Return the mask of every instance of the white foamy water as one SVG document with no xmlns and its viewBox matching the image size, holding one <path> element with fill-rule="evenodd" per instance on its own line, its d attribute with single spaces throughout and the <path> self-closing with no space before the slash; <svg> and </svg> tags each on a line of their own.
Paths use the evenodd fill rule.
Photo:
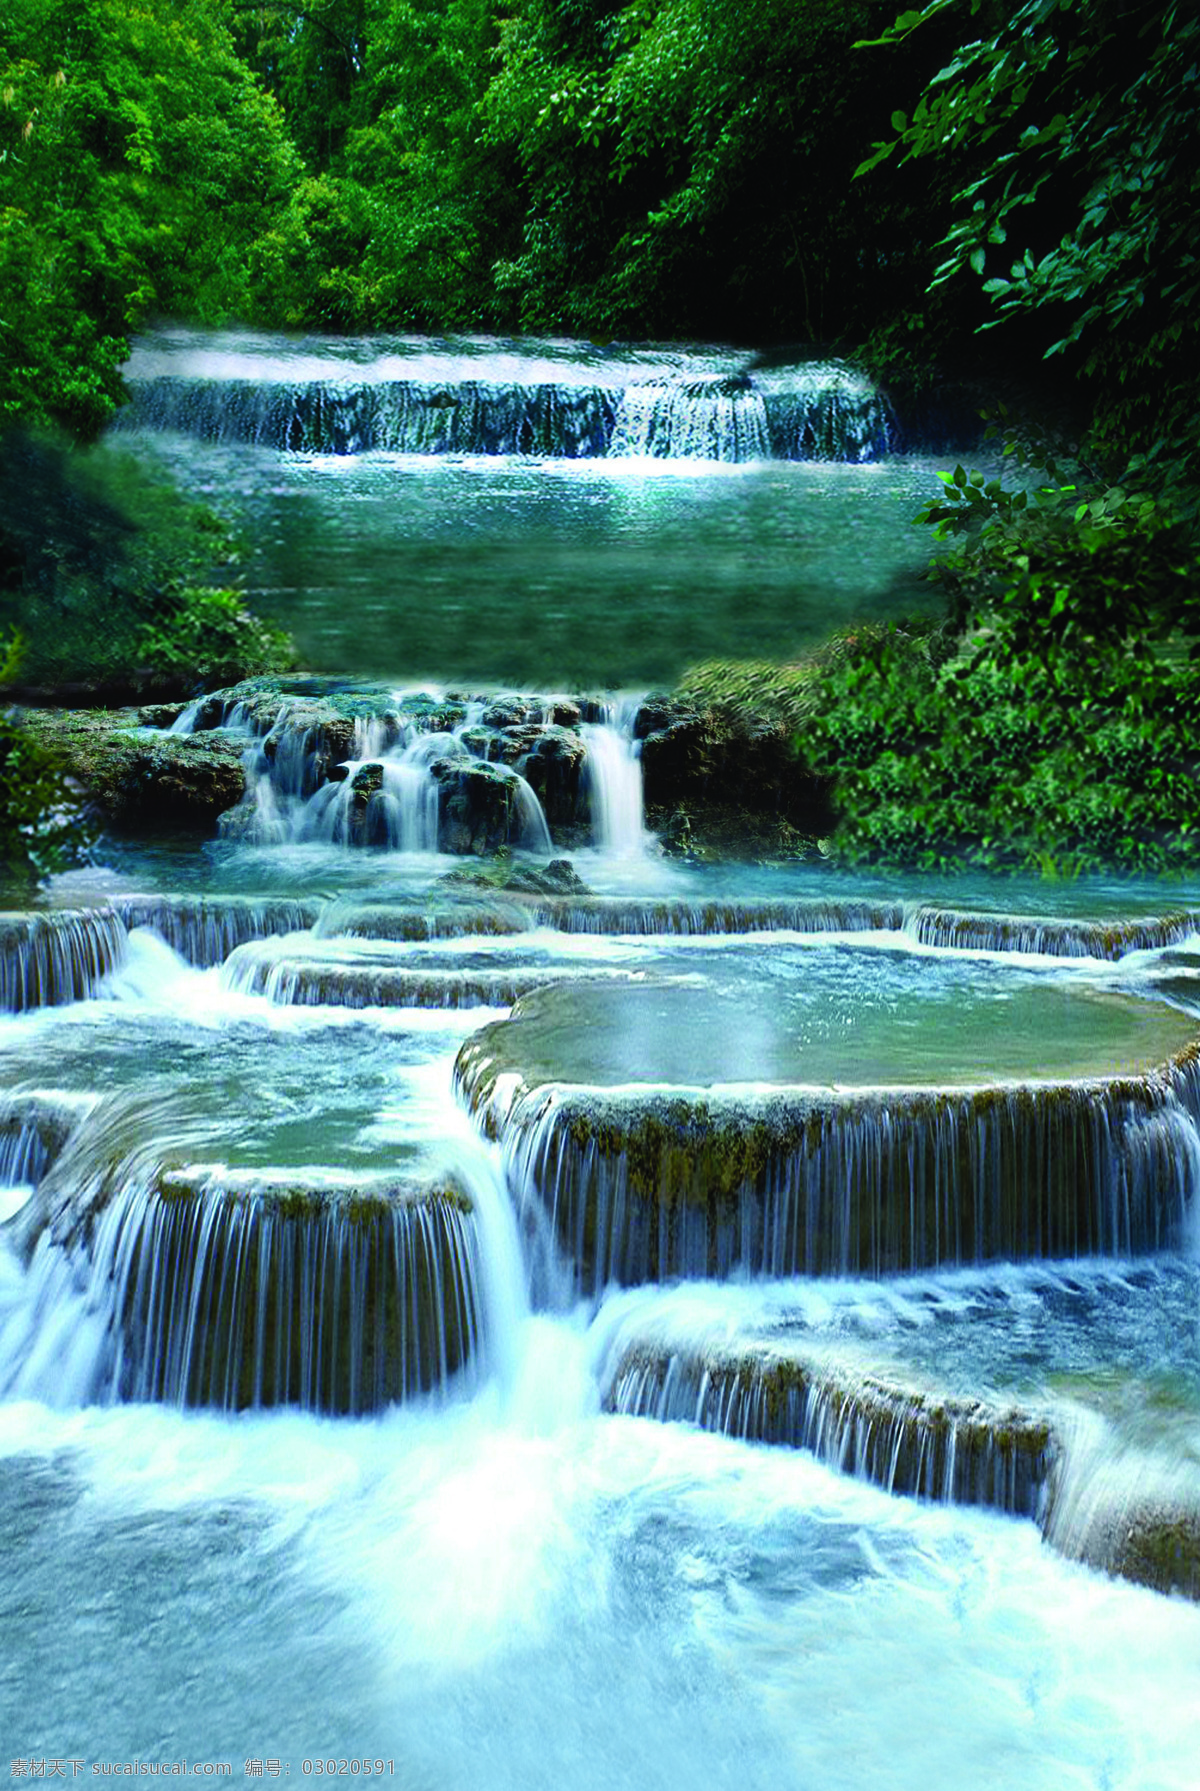
<svg viewBox="0 0 1200 1791">
<path fill-rule="evenodd" d="M 1186 1791 L 1200 1740 L 1200 1612 L 1059 1563 L 1028 1526 L 898 1501 L 845 1482 L 805 1459 L 647 1423 L 575 1414 L 550 1427 L 505 1414 L 488 1394 L 460 1412 L 342 1424 L 281 1414 L 231 1422 L 148 1409 L 54 1414 L 33 1403 L 0 1409 L 0 1477 L 23 1543 L 0 1566 L 5 1605 L 45 1613 L 11 1630 L 0 1714 L 13 1753 L 128 1758 L 281 1759 L 297 1778 L 314 1756 L 385 1758 L 400 1785 L 517 1787 L 801 1786 L 921 1788 L 933 1782 L 1056 1791 L 1065 1785 Z"/>
<path fill-rule="evenodd" d="M 316 973 L 406 966 L 430 975 L 531 967 L 743 991 L 744 1033 L 791 1000 L 813 1002 L 840 1034 L 913 997 L 910 973 L 945 981 L 947 1012 L 982 999 L 1011 1019 L 1029 982 L 1158 990 L 1156 954 L 1109 971 L 1017 953 L 945 951 L 882 932 L 639 939 L 528 928 L 507 938 L 343 940 L 332 908 L 321 929 L 232 946 L 227 962 L 199 971 L 141 925 L 91 998 L 0 1019 L 0 1068 L 13 1101 L 25 1085 L 66 1089 L 76 1129 L 38 1187 L 4 1190 L 18 1222 L 0 1232 L 0 1472 L 7 1546 L 0 1551 L 0 1609 L 11 1614 L 0 1673 L 0 1726 L 14 1759 L 181 1760 L 273 1761 L 297 1780 L 314 1759 L 384 1762 L 377 1776 L 417 1791 L 666 1791 L 692 1783 L 733 1791 L 985 1786 L 990 1791 L 1191 1791 L 1200 1744 L 1200 1607 L 1112 1580 L 1055 1552 L 1032 1522 L 888 1495 L 805 1454 L 603 1410 L 614 1364 L 628 1350 L 815 1349 L 852 1370 L 968 1394 L 1049 1400 L 1071 1450 L 1052 1542 L 1084 1550 L 1100 1516 L 1124 1498 L 1195 1498 L 1196 1268 L 1180 1247 L 1149 1258 L 964 1265 L 876 1279 L 748 1280 L 598 1292 L 579 1307 L 546 1208 L 514 1201 L 499 1145 L 483 1139 L 451 1093 L 454 1052 L 496 1009 L 291 1007 L 244 990 L 254 960 L 311 962 Z M 295 1183 L 311 1201 L 398 1177 L 449 1178 L 470 1202 L 459 1223 L 479 1324 L 478 1356 L 426 1393 L 362 1417 L 121 1402 L 116 1341 L 136 1281 L 130 1214 L 164 1237 L 171 1206 L 153 1187 L 159 1164 L 177 1156 L 237 1210 Z M 65 1249 L 73 1182 L 101 1187 L 115 1160 L 122 1185 Z M 58 1227 L 23 1255 L 29 1212 L 65 1197 Z M 1190 1150 L 1189 1114 L 1170 1106 L 1146 1119 Z"/>
</svg>

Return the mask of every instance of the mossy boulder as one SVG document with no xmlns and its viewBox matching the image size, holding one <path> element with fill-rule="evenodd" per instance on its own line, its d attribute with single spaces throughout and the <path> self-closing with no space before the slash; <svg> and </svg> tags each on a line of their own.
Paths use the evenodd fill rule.
<svg viewBox="0 0 1200 1791">
<path fill-rule="evenodd" d="M 120 829 L 153 832 L 194 829 L 211 832 L 218 816 L 241 801 L 245 790 L 242 749 L 237 742 L 220 733 L 149 736 L 139 731 L 138 710 L 44 710 L 25 711 L 22 723 L 58 756 L 69 775 L 106 822 Z"/>
<path fill-rule="evenodd" d="M 472 759 L 450 758 L 434 760 L 429 770 L 439 786 L 439 849 L 450 854 L 486 854 L 508 845 L 520 837 L 521 827 L 517 794 L 519 787 L 517 775 L 507 767 Z"/>
</svg>

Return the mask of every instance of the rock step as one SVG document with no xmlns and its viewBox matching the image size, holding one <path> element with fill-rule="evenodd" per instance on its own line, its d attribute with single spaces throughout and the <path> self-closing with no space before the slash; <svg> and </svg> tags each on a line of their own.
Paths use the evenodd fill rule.
<svg viewBox="0 0 1200 1791">
<path fill-rule="evenodd" d="M 596 1295 L 607 1285 L 731 1275 L 878 1274 L 991 1260 L 1135 1253 L 1165 1248 L 1181 1235 L 1197 1189 L 1196 1114 L 1200 1109 L 1196 1048 L 1145 1074 L 1065 1083 L 966 1089 L 738 1092 L 528 1084 L 511 1052 L 512 1021 L 485 1026 L 461 1046 L 456 1065 L 457 1086 L 485 1132 L 501 1142 L 514 1195 L 547 1211 L 583 1294 Z"/>
<path fill-rule="evenodd" d="M 62 1005 L 89 997 L 102 979 L 120 963 L 125 949 L 126 929 L 119 915 L 109 907 L 74 911 L 64 910 L 0 915 L 0 1011 L 21 1012 L 41 1007 Z"/>
<path fill-rule="evenodd" d="M 223 981 L 240 993 L 263 995 L 280 1006 L 314 1006 L 460 1009 L 474 1007 L 510 1007 L 524 994 L 565 981 L 618 980 L 620 972 L 583 966 L 508 968 L 501 966 L 484 970 L 424 969 L 376 964 L 342 964 L 301 956 L 257 955 L 253 946 L 241 949 L 226 964 Z"/>
<path fill-rule="evenodd" d="M 154 931 L 188 962 L 199 969 L 221 965 L 237 946 L 252 940 L 311 929 L 323 909 L 323 901 L 282 898 L 194 897 L 145 895 L 115 898 L 112 909 L 127 929 L 143 927 Z"/>
<path fill-rule="evenodd" d="M 606 1410 L 665 1421 L 685 1421 L 732 1437 L 805 1449 L 830 1465 L 893 1492 L 992 1508 L 1014 1515 L 1039 1518 L 1056 1451 L 1049 1420 L 1040 1413 L 904 1386 L 875 1374 L 855 1374 L 843 1363 L 774 1349 L 710 1351 L 653 1343 L 628 1345 L 617 1362 L 603 1394 Z"/>
<path fill-rule="evenodd" d="M 626 1344 L 609 1370 L 602 1394 L 605 1410 L 667 1422 L 690 1422 L 703 1429 L 744 1440 L 804 1449 L 834 1468 L 896 1493 L 989 1508 L 1035 1521 L 1051 1546 L 1069 1558 L 1155 1590 L 1200 1600 L 1200 1505 L 1193 1480 L 1190 1490 L 1139 1488 L 1123 1497 L 1078 1444 L 1070 1416 L 913 1387 L 833 1358 L 801 1354 L 775 1346 L 707 1348 L 701 1345 L 650 1339 Z"/>
<path fill-rule="evenodd" d="M 465 1191 L 448 1177 L 427 1183 L 352 1180 L 301 1174 L 285 1178 L 199 1168 L 167 1171 L 116 1196 L 93 1245 L 93 1279 L 111 1287 L 111 1322 L 118 1340 L 110 1374 L 115 1397 L 230 1410 L 290 1405 L 336 1414 L 364 1414 L 440 1388 L 473 1366 L 481 1346 L 480 1252 L 473 1206 Z"/>
<path fill-rule="evenodd" d="M 94 1106 L 94 1098 L 51 1091 L 32 1091 L 0 1096 L 0 1186 L 37 1185 L 56 1158 L 78 1123 Z"/>
</svg>

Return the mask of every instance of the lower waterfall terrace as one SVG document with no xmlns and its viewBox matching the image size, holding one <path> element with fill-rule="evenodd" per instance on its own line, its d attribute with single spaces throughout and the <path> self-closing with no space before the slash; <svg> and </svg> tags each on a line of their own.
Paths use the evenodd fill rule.
<svg viewBox="0 0 1200 1791">
<path fill-rule="evenodd" d="M 0 1019 L 0 1163 L 9 1179 L 0 1284 L 0 1472 L 25 1543 L 3 1566 L 6 1600 L 70 1599 L 58 1624 L 14 1630 L 15 1668 L 43 1685 L 37 1746 L 171 1752 L 208 1758 L 217 1731 L 291 1763 L 355 1746 L 411 1780 L 475 1774 L 484 1722 L 497 1787 L 673 1784 L 688 1771 L 717 1786 L 833 1785 L 950 1783 L 1001 1732 L 1004 1782 L 1055 1790 L 1081 1771 L 1110 1784 L 1187 1786 L 1195 1749 L 1200 1537 L 1197 1205 L 1200 1164 L 1193 1054 L 1200 1018 L 1188 900 L 1118 922 L 1111 899 L 1021 924 L 863 893 L 743 892 L 612 855 L 610 894 L 524 895 L 436 884 L 446 860 L 341 851 L 358 867 L 339 895 L 139 894 L 126 873 L 91 880 L 91 914 L 52 909 L 2 932 L 11 1013 Z M 652 1181 L 683 1211 L 706 1181 L 749 1241 L 774 1185 L 869 1205 L 926 1189 L 933 1230 L 881 1221 L 908 1254 L 812 1264 L 663 1238 L 668 1285 L 632 1273 L 637 1212 Z M 627 1147 L 633 1167 L 603 1219 L 563 1222 L 573 1185 Z M 669 1164 L 620 1144 L 641 1101 L 677 1128 Z M 184 1708 L 174 1693 L 199 1624 L 211 1626 L 212 1685 Z M 627 1227 L 623 1290 L 587 1269 L 599 1238 Z M 283 873 L 303 841 L 219 848 Z M 713 1155 L 701 1148 L 700 1107 L 734 1128 Z M 545 1127 L 573 1111 L 578 1165 Z M 968 1222 L 996 1201 L 998 1254 Z M 168 1639 L 138 1641 L 148 1598 Z M 770 1169 L 774 1137 L 809 1165 Z M 478 1116 L 454 1098 L 454 1062 Z"/>
</svg>

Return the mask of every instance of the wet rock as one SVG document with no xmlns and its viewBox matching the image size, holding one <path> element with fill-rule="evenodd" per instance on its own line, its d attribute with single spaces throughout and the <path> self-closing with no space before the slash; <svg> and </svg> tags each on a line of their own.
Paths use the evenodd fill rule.
<svg viewBox="0 0 1200 1791">
<path fill-rule="evenodd" d="M 495 699 L 484 710 L 482 720 L 486 727 L 498 730 L 540 723 L 543 718 L 545 705 L 541 699 L 506 694 Z"/>
<path fill-rule="evenodd" d="M 694 714 L 671 721 L 662 727 L 641 735 L 644 791 L 647 805 L 673 807 L 697 794 L 712 794 L 712 779 L 723 769 L 723 756 L 717 749 L 716 737 L 706 718 Z"/>
<path fill-rule="evenodd" d="M 414 723 L 421 731 L 430 733 L 449 732 L 459 726 L 466 718 L 467 709 L 465 700 L 441 699 L 426 695 L 419 695 L 405 698 L 401 708 L 402 717 Z"/>
<path fill-rule="evenodd" d="M 379 762 L 370 762 L 360 766 L 350 779 L 349 844 L 360 847 L 387 844 L 387 823 L 380 804 L 376 800 L 384 788 L 384 768 Z"/>
<path fill-rule="evenodd" d="M 588 819 L 589 808 L 585 774 L 587 751 L 581 735 L 562 726 L 541 726 L 527 747 L 520 769 L 539 799 L 551 829 L 581 823 Z"/>
<path fill-rule="evenodd" d="M 142 726 L 165 730 L 171 727 L 188 706 L 184 701 L 141 705 L 138 711 L 138 721 Z"/>
<path fill-rule="evenodd" d="M 219 815 L 241 801 L 245 787 L 240 744 L 221 734 L 148 737 L 139 733 L 138 710 L 97 711 L 27 711 L 22 724 L 56 753 L 69 775 L 105 821 L 117 827 L 147 832 L 196 828 L 210 833 Z"/>
<path fill-rule="evenodd" d="M 471 759 L 441 759 L 433 761 L 430 770 L 439 787 L 439 850 L 454 854 L 484 854 L 509 844 L 520 831 L 517 803 L 518 779 L 508 768 Z"/>
<path fill-rule="evenodd" d="M 633 727 L 633 738 L 643 740 L 650 735 L 665 731 L 675 725 L 698 719 L 699 713 L 693 704 L 659 692 L 647 697 L 640 706 L 635 717 Z"/>
<path fill-rule="evenodd" d="M 1162 1592 L 1176 1592 L 1200 1601 L 1200 1511 L 1149 1507 L 1127 1512 L 1112 1541 L 1111 1552 L 1100 1562 L 1121 1577 Z"/>
<path fill-rule="evenodd" d="M 515 863 L 507 850 L 502 849 L 487 866 L 456 868 L 440 880 L 441 887 L 548 896 L 590 896 L 591 892 L 567 859 L 554 859 L 544 867 Z"/>
</svg>

